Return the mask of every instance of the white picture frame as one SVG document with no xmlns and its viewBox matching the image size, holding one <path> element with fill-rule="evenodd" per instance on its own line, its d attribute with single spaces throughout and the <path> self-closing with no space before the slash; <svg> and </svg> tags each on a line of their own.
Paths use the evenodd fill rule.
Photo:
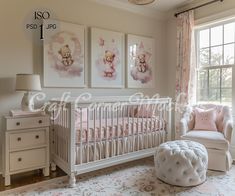
<svg viewBox="0 0 235 196">
<path fill-rule="evenodd" d="M 44 62 L 43 69 L 44 87 L 70 87 L 74 88 L 79 87 L 86 87 L 85 82 L 85 26 L 76 24 L 49 19 L 44 21 L 44 32 L 43 30 L 44 38 L 43 46 Z M 48 25 L 56 24 L 56 29 L 47 29 Z"/>
<path fill-rule="evenodd" d="M 91 28 L 91 87 L 100 88 L 124 88 L 125 86 L 124 66 L 125 62 L 125 51 L 124 53 L 125 45 L 125 37 L 124 33 L 107 30 L 96 28 Z"/>
<path fill-rule="evenodd" d="M 156 68 L 155 59 L 155 39 L 146 37 L 128 34 L 127 37 L 127 87 L 130 88 L 154 88 L 155 86 L 155 66 Z"/>
</svg>

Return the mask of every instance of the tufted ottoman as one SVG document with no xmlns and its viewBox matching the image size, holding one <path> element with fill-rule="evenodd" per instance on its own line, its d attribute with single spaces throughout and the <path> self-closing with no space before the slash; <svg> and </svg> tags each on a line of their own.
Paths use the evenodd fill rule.
<svg viewBox="0 0 235 196">
<path fill-rule="evenodd" d="M 154 157 L 155 163 L 156 174 L 159 179 L 165 182 L 173 185 L 182 186 L 194 186 L 203 183 L 206 179 L 206 175 L 208 163 L 208 156 L 206 148 L 201 144 L 196 142 L 185 140 L 179 140 L 177 141 L 172 141 L 161 144 L 157 149 Z"/>
</svg>

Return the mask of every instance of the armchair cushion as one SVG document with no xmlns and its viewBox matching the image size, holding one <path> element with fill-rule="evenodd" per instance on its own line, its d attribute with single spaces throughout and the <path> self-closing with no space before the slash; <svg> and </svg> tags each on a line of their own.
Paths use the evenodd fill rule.
<svg viewBox="0 0 235 196">
<path fill-rule="evenodd" d="M 185 140 L 190 140 L 198 142 L 204 145 L 206 148 L 223 150 L 227 151 L 229 148 L 229 142 L 225 139 L 224 135 L 220 132 L 210 131 L 194 130 L 186 133 L 186 134 L 180 137 Z"/>
</svg>

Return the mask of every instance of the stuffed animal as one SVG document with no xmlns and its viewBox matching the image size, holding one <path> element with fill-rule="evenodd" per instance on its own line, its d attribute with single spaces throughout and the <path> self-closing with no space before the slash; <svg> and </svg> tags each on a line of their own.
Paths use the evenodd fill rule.
<svg viewBox="0 0 235 196">
<path fill-rule="evenodd" d="M 147 70 L 146 55 L 144 54 L 140 54 L 137 56 L 137 60 L 136 64 L 138 71 L 143 73 L 147 71 Z"/>
<path fill-rule="evenodd" d="M 64 66 L 70 66 L 72 65 L 74 61 L 72 57 L 71 51 L 69 47 L 69 45 L 64 45 L 58 52 L 61 56 L 62 57 L 62 61 L 60 62 L 62 62 Z"/>
<path fill-rule="evenodd" d="M 114 63 L 115 54 L 109 50 L 106 50 L 105 53 L 105 55 L 103 59 L 104 65 L 104 77 L 113 77 L 113 75 L 115 71 L 115 67 L 113 61 Z"/>
</svg>

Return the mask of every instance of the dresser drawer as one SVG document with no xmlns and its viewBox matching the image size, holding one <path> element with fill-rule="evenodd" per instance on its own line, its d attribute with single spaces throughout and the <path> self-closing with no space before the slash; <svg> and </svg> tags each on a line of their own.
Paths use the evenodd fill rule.
<svg viewBox="0 0 235 196">
<path fill-rule="evenodd" d="M 14 133 L 10 133 L 9 136 L 9 146 L 10 150 L 19 149 L 19 150 L 23 148 L 29 148 L 41 145 L 46 145 L 47 141 L 46 134 L 46 129 L 37 129 L 39 130 L 24 132 Z"/>
<path fill-rule="evenodd" d="M 49 117 L 47 116 L 41 116 L 39 117 L 21 118 L 7 118 L 6 121 L 6 130 L 13 130 L 20 129 L 35 128 L 40 127 L 49 126 L 50 122 Z"/>
<path fill-rule="evenodd" d="M 10 171 L 14 171 L 26 169 L 36 167 L 44 166 L 46 163 L 46 148 L 39 148 L 41 149 L 37 149 L 24 151 L 10 153 Z"/>
</svg>

